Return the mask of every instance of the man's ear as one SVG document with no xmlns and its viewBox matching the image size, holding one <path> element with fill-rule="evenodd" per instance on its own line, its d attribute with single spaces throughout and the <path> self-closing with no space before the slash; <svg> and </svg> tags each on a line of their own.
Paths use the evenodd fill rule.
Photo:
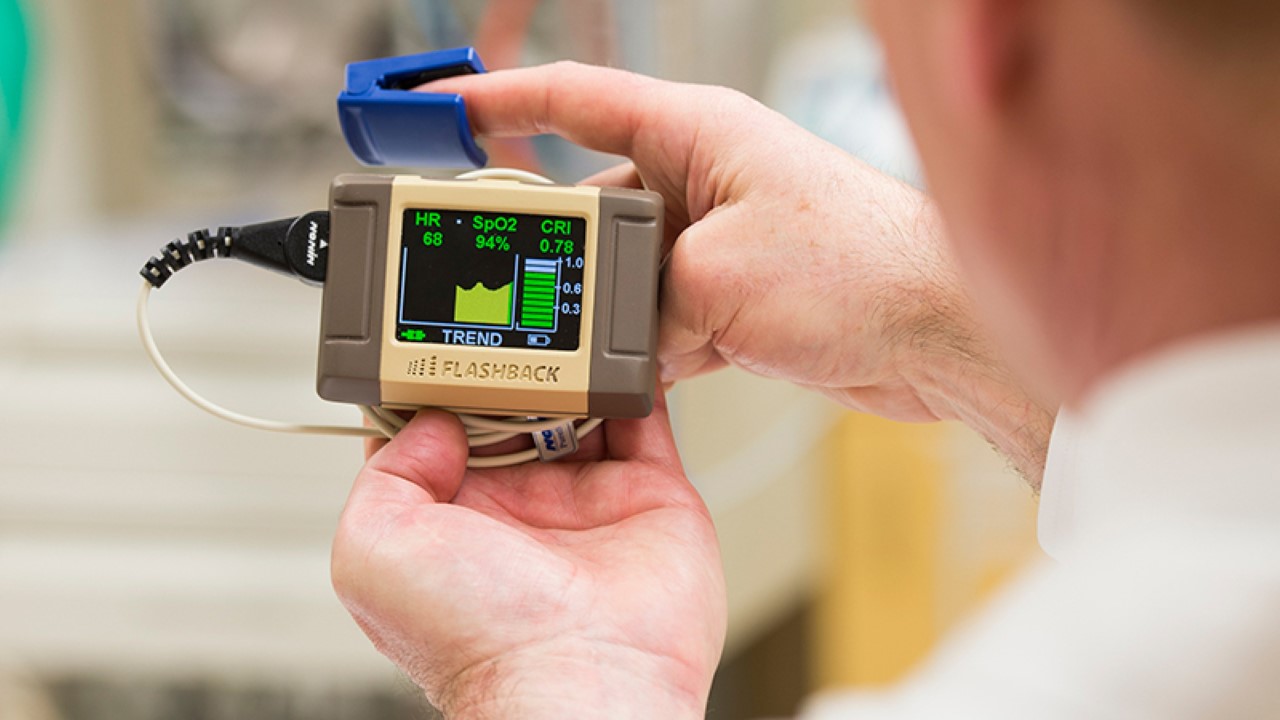
<svg viewBox="0 0 1280 720">
<path fill-rule="evenodd" d="M 1003 115 L 1019 102 L 1034 77 L 1036 66 L 1035 15 L 1045 10 L 1045 0 L 950 0 L 946 5 L 950 14 L 941 30 L 948 63 L 954 63 L 956 80 L 946 92 L 954 93 L 950 106 L 967 115 L 964 122 L 990 118 L 992 114 Z"/>
</svg>

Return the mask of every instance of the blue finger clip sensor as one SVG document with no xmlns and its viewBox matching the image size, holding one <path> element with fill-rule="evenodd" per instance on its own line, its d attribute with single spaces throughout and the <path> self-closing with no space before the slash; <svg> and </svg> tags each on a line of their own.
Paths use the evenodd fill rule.
<svg viewBox="0 0 1280 720">
<path fill-rule="evenodd" d="M 351 150 L 363 164 L 378 166 L 383 165 L 450 168 L 483 167 L 488 161 L 487 155 L 477 145 L 468 120 L 464 98 L 455 94 L 411 92 L 412 88 L 434 80 L 461 75 L 487 72 L 473 47 L 455 49 L 351 63 L 346 67 L 346 88 L 338 97 L 338 110 L 341 128 Z"/>
</svg>

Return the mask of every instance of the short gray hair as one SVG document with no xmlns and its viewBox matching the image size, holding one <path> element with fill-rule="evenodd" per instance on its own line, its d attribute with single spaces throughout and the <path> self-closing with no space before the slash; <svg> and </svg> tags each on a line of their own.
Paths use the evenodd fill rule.
<svg viewBox="0 0 1280 720">
<path fill-rule="evenodd" d="M 1251 54 L 1259 50 L 1280 54 L 1280 0 L 1133 0 L 1141 9 L 1191 42 L 1215 50 L 1230 49 Z"/>
</svg>

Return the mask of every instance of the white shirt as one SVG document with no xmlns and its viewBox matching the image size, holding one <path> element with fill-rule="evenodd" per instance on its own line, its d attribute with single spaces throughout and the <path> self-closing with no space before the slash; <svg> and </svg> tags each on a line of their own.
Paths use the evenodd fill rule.
<svg viewBox="0 0 1280 720">
<path fill-rule="evenodd" d="M 1170 718 L 1280 718 L 1280 325 L 1183 344 L 1108 378 L 1075 416 L 1061 416 L 1051 444 L 1040 509 L 1040 542 L 1052 558 L 1033 567 L 947 643 L 908 681 L 886 693 L 857 693 L 819 699 L 812 704 L 804 720 L 915 718 Z"/>
</svg>

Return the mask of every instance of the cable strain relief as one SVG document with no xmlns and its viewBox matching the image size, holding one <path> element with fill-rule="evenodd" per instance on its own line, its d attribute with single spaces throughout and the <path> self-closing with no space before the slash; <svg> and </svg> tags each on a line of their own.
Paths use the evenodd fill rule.
<svg viewBox="0 0 1280 720">
<path fill-rule="evenodd" d="M 187 237 L 178 239 L 166 244 L 157 256 L 150 258 L 140 271 L 140 275 L 155 288 L 161 288 L 169 278 L 179 270 L 196 262 L 216 257 L 224 257 L 228 255 L 233 232 L 228 228 L 221 228 L 217 231 L 199 230 L 189 233 Z"/>
<path fill-rule="evenodd" d="M 329 246 L 330 216 L 327 211 L 316 211 L 299 216 L 250 225 L 234 229 L 229 256 L 237 260 L 293 277 L 310 284 L 322 285 L 326 277 Z"/>
</svg>

